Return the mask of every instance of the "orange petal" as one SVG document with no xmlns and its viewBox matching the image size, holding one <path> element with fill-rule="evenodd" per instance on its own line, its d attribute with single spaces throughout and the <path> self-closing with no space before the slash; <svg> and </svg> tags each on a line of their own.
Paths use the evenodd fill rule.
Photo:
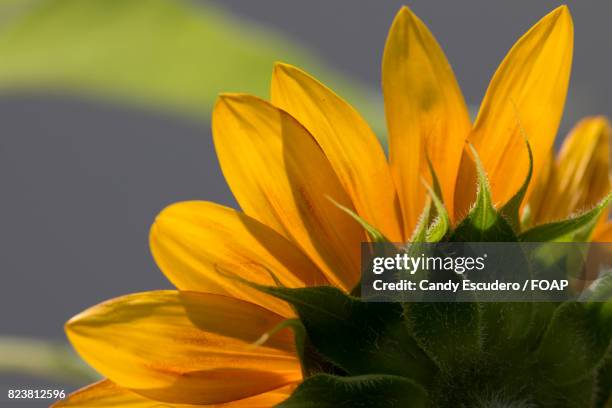
<svg viewBox="0 0 612 408">
<path fill-rule="evenodd" d="M 113 408 L 117 407 L 136 408 L 185 408 L 198 407 L 194 405 L 181 405 L 164 403 L 146 398 L 119 386 L 108 380 L 102 380 L 102 381 L 89 385 L 70 394 L 67 398 L 52 405 L 52 408 Z"/>
<path fill-rule="evenodd" d="M 561 204 L 567 208 L 567 215 L 575 211 L 591 207 L 605 197 L 610 191 L 610 124 L 605 117 L 592 117 L 583 120 L 577 124 L 563 144 L 557 162 L 557 181 L 560 191 L 564 192 Z M 556 206 L 557 210 L 562 206 Z"/>
<path fill-rule="evenodd" d="M 524 212 L 522 215 L 527 227 L 528 226 L 532 226 L 540 223 L 539 218 L 543 208 L 552 195 L 556 193 L 556 189 L 554 183 L 556 169 L 556 165 L 553 151 L 551 150 L 546 158 L 537 180 L 532 180 L 533 186 L 528 203 L 528 217 Z"/>
<path fill-rule="evenodd" d="M 432 34 L 419 18 L 404 6 L 396 17 L 389 32 L 382 63 L 382 83 L 389 134 L 391 170 L 396 183 L 403 212 L 406 236 L 410 236 L 422 211 L 425 200 L 425 191 L 420 178 L 430 179 L 425 152 L 429 155 L 440 182 L 445 202 L 452 215 L 455 182 L 465 140 L 471 128 L 468 111 L 452 70 L 443 52 Z"/>
<path fill-rule="evenodd" d="M 188 408 L 203 407 L 201 405 L 169 404 L 149 399 L 119 386 L 108 380 L 103 380 L 76 391 L 68 396 L 68 398 L 53 405 L 52 408 L 115 408 L 119 407 L 132 408 Z M 206 405 L 206 407 L 213 408 L 271 408 L 289 397 L 295 386 L 290 385 L 284 387 L 248 398 L 220 404 Z"/>
<path fill-rule="evenodd" d="M 545 199 L 540 206 L 538 213 L 534 215 L 535 223 L 541 223 L 566 218 L 572 214 L 592 207 L 610 192 L 610 179 L 609 172 L 610 166 L 609 151 L 610 125 L 604 117 L 593 117 L 584 119 L 576 125 L 565 140 L 555 164 L 553 176 L 549 181 Z"/>
<path fill-rule="evenodd" d="M 275 407 L 290 396 L 296 387 L 296 383 L 283 387 L 244 399 L 222 404 L 209 405 L 206 407 L 213 408 L 270 408 Z"/>
<path fill-rule="evenodd" d="M 605 242 L 612 243 L 612 221 L 608 220 L 606 223 L 600 224 L 593 234 L 592 241 L 597 242 Z"/>
<path fill-rule="evenodd" d="M 561 6 L 543 18 L 524 35 L 512 48 L 499 67 L 492 79 L 483 101 L 469 140 L 475 145 L 489 177 L 494 201 L 499 204 L 507 201 L 518 191 L 528 171 L 528 157 L 521 128 L 530 142 L 534 160 L 533 175 L 536 180 L 545 162 L 546 156 L 552 147 L 561 117 L 567 92 L 573 52 L 573 23 L 567 7 Z M 460 171 L 460 177 L 462 188 L 456 202 L 460 213 L 470 205 L 475 193 L 475 176 L 464 155 Z"/>
<path fill-rule="evenodd" d="M 271 227 L 298 245 L 323 271 L 331 282 L 347 290 L 351 289 L 358 280 L 360 272 L 360 243 L 365 240 L 365 233 L 348 215 L 334 205 L 329 198 L 349 208 L 354 208 L 350 199 L 321 149 L 306 129 L 287 113 L 258 98 L 247 95 L 222 95 L 218 101 L 213 112 L 213 134 L 218 157 L 225 177 L 237 200 L 246 214 Z"/>
<path fill-rule="evenodd" d="M 263 346 L 255 347 L 251 344 L 283 321 L 282 317 L 259 306 L 225 296 L 192 292 L 156 291 L 123 296 L 97 305 L 76 316 L 67 323 L 66 328 L 69 339 L 79 354 L 100 373 L 119 385 L 148 398 L 170 403 L 187 404 L 209 404 L 233 401 L 269 391 L 301 380 L 301 369 L 295 353 L 292 333 L 285 329 L 272 336 Z"/>
<path fill-rule="evenodd" d="M 358 214 L 381 231 L 393 242 L 402 242 L 401 220 L 396 207 L 396 193 L 384 152 L 375 135 L 365 121 L 354 108 L 328 88 L 306 73 L 295 67 L 285 64 L 276 64 L 272 78 L 271 95 L 272 103 L 291 114 L 310 132 L 325 154 L 353 202 Z"/>
<path fill-rule="evenodd" d="M 294 316 L 294 312 L 287 303 L 258 291 L 227 277 L 222 271 L 233 273 L 251 282 L 271 286 L 277 285 L 271 273 L 286 287 L 302 287 L 328 284 L 327 280 L 317 267 L 293 244 L 274 230 L 240 212 L 214 203 L 193 201 L 174 204 L 166 208 L 158 215 L 150 233 L 150 247 L 158 266 L 178 289 L 228 295 L 255 303 L 284 316 Z"/>
</svg>

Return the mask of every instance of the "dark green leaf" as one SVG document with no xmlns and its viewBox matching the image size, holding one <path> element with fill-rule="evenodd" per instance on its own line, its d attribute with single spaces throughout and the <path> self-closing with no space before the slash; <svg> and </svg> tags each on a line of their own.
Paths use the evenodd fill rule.
<svg viewBox="0 0 612 408">
<path fill-rule="evenodd" d="M 483 333 L 483 349 L 488 352 L 503 353 L 514 353 L 519 359 L 518 354 L 524 355 L 531 351 L 531 347 L 539 341 L 542 332 L 548 322 L 555 307 L 553 303 L 517 302 L 503 302 L 503 298 L 498 296 L 495 302 L 484 302 L 480 304 L 481 316 L 481 325 Z M 514 275 L 512 279 L 518 282 L 530 279 L 533 271 L 532 267 L 523 250 L 517 245 L 501 247 L 502 252 L 492 259 L 487 265 L 492 271 L 504 268 L 503 264 L 511 264 Z"/>
<path fill-rule="evenodd" d="M 529 333 L 528 329 L 532 320 L 533 308 L 533 303 L 527 302 L 516 302 L 514 303 L 490 303 L 482 304 L 482 319 L 483 329 L 485 333 L 483 337 L 483 350 L 498 352 L 516 349 L 518 343 L 520 344 Z"/>
<path fill-rule="evenodd" d="M 306 330 L 302 323 L 299 319 L 289 319 L 278 326 L 289 327 L 294 331 L 296 349 L 301 364 L 303 377 L 306 378 L 318 373 L 343 374 L 345 373 L 329 361 L 328 361 L 315 349 L 307 335 Z"/>
<path fill-rule="evenodd" d="M 519 236 L 520 240 L 526 242 L 580 242 L 587 241 L 602 213 L 608 206 L 612 197 L 612 193 L 610 193 L 592 209 L 580 215 L 562 221 L 545 224 L 540 225 L 526 231 Z"/>
<path fill-rule="evenodd" d="M 352 377 L 340 377 L 323 374 L 319 374 L 304 381 L 294 392 L 290 398 L 277 406 L 281 408 L 337 408 L 341 407 L 354 408 L 414 408 L 427 407 L 427 395 L 423 388 L 406 378 L 388 375 L 367 375 Z"/>
<path fill-rule="evenodd" d="M 493 353 L 497 355 L 512 354 L 516 360 L 510 363 L 514 364 L 519 360 L 521 365 L 525 365 L 530 358 L 530 354 L 539 343 L 543 333 L 547 328 L 558 305 L 557 303 L 549 302 L 503 302 L 494 303 L 489 302 L 481 304 L 481 323 L 483 334 L 483 350 L 488 353 Z"/>
<path fill-rule="evenodd" d="M 467 366 L 475 362 L 481 350 L 481 335 L 479 307 L 476 303 L 408 303 L 404 305 L 405 313 L 405 318 L 412 334 L 418 343 L 437 364 L 442 369 L 446 371 L 463 365 Z"/>
<path fill-rule="evenodd" d="M 555 384 L 562 385 L 571 384 L 589 376 L 602 361 L 608 349 L 612 335 L 612 315 L 609 307 L 612 303 L 588 303 L 567 302 L 557 308 L 550 324 L 544 335 L 537 351 L 538 370 L 542 377 Z"/>
<path fill-rule="evenodd" d="M 595 407 L 598 408 L 611 407 L 612 405 L 606 405 L 606 403 L 612 404 L 612 348 L 610 348 L 604 361 L 598 370 L 596 380 L 597 380 L 596 389 L 596 398 Z"/>
<path fill-rule="evenodd" d="M 537 407 L 566 408 L 588 408 L 593 406 L 594 399 L 595 377 L 593 373 L 570 384 L 559 385 L 551 382 L 546 378 L 541 376 L 537 376 L 532 380 L 538 382 L 535 393 L 535 399 L 538 403 Z"/>
<path fill-rule="evenodd" d="M 409 333 L 402 317 L 402 306 L 396 303 L 386 303 L 364 302 L 347 295 L 334 287 L 317 287 L 293 289 L 270 287 L 257 287 L 262 291 L 286 301 L 293 305 L 304 325 L 309 339 L 321 355 L 351 375 L 357 375 L 375 373 L 398 375 L 413 379 L 419 383 L 426 384 L 430 381 L 435 368 L 427 356 L 419 347 Z"/>
<path fill-rule="evenodd" d="M 300 360 L 303 375 L 305 378 L 309 376 L 313 373 L 324 372 L 334 372 L 335 368 L 318 355 L 310 343 L 307 337 L 306 330 L 299 319 L 287 319 L 280 323 L 268 332 L 263 335 L 252 345 L 256 347 L 264 344 L 277 332 L 286 328 L 290 328 L 294 333 L 297 354 Z"/>
</svg>

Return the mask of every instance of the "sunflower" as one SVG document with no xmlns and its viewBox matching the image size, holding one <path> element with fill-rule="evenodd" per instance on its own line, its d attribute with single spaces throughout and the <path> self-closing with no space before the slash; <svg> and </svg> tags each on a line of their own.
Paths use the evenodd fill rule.
<svg viewBox="0 0 612 408">
<path fill-rule="evenodd" d="M 293 395 L 309 395 L 301 385 L 315 372 L 319 396 L 337 373 L 344 383 L 327 402 L 307 406 L 333 407 L 332 398 L 344 398 L 347 392 L 361 393 L 360 406 L 381 406 L 398 384 L 395 379 L 367 377 L 365 382 L 347 375 L 359 354 L 332 368 L 299 307 L 291 307 L 290 296 L 274 296 L 260 288 L 328 288 L 319 292 L 338 291 L 318 308 L 332 310 L 339 295 L 365 319 L 373 308 L 341 293 L 350 293 L 360 278 L 360 243 L 373 238 L 366 232 L 374 230 L 393 242 L 409 242 L 429 202 L 426 184 L 435 182 L 452 228 L 465 221 L 473 209 L 477 191 L 478 167 L 469 146 L 473 147 L 488 177 L 490 194 L 497 208 L 510 201 L 529 178 L 533 180 L 524 191 L 517 232 L 567 218 L 596 205 L 609 193 L 609 123 L 602 117 L 586 118 L 570 133 L 556 159 L 552 152 L 568 88 L 573 48 L 573 23 L 565 5 L 545 16 L 515 43 L 493 76 L 474 123 L 449 64 L 431 31 L 407 8 L 401 8 L 390 29 L 382 62 L 382 81 L 389 140 L 389 161 L 371 128 L 351 105 L 304 71 L 290 65 L 278 63 L 273 70 L 270 101 L 246 94 L 221 94 L 211 116 L 214 142 L 223 173 L 242 211 L 209 202 L 193 201 L 174 204 L 159 213 L 151 230 L 150 247 L 157 264 L 179 291 L 156 291 L 126 295 L 95 306 L 72 318 L 66 325 L 67 335 L 80 355 L 107 379 L 74 393 L 56 407 L 156 407 L 161 406 L 272 407 Z M 610 241 L 612 228 L 600 204 L 593 240 Z M 420 388 L 406 380 L 400 388 L 414 391 L 407 406 L 420 406 Z M 415 365 L 428 358 L 414 346 Z M 378 328 L 377 341 L 384 339 L 385 328 Z M 424 361 L 419 372 L 435 370 Z M 300 329 L 308 328 L 306 343 Z M 384 309 L 392 316 L 394 304 Z M 459 345 L 450 354 L 463 353 Z M 415 342 L 406 338 L 406 349 Z M 378 403 L 367 398 L 379 395 Z M 329 325 L 330 334 L 339 325 Z"/>
</svg>

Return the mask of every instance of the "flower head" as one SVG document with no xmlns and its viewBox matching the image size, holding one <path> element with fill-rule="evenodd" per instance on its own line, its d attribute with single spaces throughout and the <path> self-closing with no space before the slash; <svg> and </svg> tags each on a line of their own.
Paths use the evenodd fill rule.
<svg viewBox="0 0 612 408">
<path fill-rule="evenodd" d="M 407 242 L 413 234 L 428 199 L 423 179 L 432 184 L 435 173 L 452 228 L 463 220 L 475 201 L 477 172 L 468 144 L 474 147 L 489 178 L 493 201 L 499 209 L 519 191 L 531 169 L 533 174 L 520 209 L 522 222 L 515 225 L 517 233 L 531 226 L 560 219 L 595 205 L 609 193 L 608 158 L 609 124 L 600 117 L 586 119 L 573 130 L 556 160 L 551 155 L 567 92 L 573 51 L 573 24 L 568 9 L 563 5 L 543 18 L 514 44 L 494 75 L 473 123 L 450 65 L 432 33 L 407 7 L 400 10 L 391 27 L 382 62 L 382 81 L 389 138 L 389 161 L 371 128 L 346 101 L 304 71 L 285 63 L 274 66 L 270 101 L 243 94 L 222 94 L 214 108 L 212 126 L 215 145 L 222 171 L 242 211 L 207 202 L 190 201 L 172 205 L 159 214 L 150 232 L 151 249 L 158 266 L 179 291 L 158 291 L 128 295 L 99 304 L 72 318 L 66 326 L 69 339 L 85 360 L 108 379 L 77 392 L 57 406 L 182 406 L 271 407 L 285 400 L 303 379 L 318 371 L 341 376 L 321 375 L 315 379 L 320 388 L 335 384 L 337 395 L 353 391 L 349 367 L 306 367 L 303 356 L 312 346 L 291 327 L 302 327 L 295 310 L 284 301 L 252 286 L 298 288 L 331 286 L 350 293 L 360 277 L 360 243 L 369 239 L 363 224 L 369 225 L 393 242 Z M 429 378 L 434 365 L 411 337 L 403 340 L 424 376 L 409 381 L 369 376 L 362 392 L 391 392 L 398 385 L 411 392 L 413 405 L 425 398 L 416 382 Z M 610 239 L 612 230 L 603 215 L 595 233 L 599 239 Z M 353 298 L 345 297 L 350 304 L 367 316 L 369 309 Z M 357 223 L 341 206 L 364 223 Z M 327 290 L 331 302 L 338 297 Z M 298 389 L 301 398 L 309 392 Z M 465 317 L 474 311 L 467 306 Z"/>
</svg>

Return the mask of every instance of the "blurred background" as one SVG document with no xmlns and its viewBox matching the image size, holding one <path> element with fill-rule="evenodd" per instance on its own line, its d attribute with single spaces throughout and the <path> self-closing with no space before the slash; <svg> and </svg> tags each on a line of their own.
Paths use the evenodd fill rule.
<svg viewBox="0 0 612 408">
<path fill-rule="evenodd" d="M 384 140 L 383 106 L 379 88 L 380 62 L 387 31 L 402 1 L 311 0 L 307 1 L 257 0 L 192 1 L 163 0 L 0 0 L 0 406 L 46 406 L 48 401 L 13 401 L 8 405 L 6 390 L 24 388 L 62 388 L 69 392 L 96 377 L 72 358 L 62 330 L 63 323 L 82 309 L 106 299 L 131 292 L 171 287 L 153 263 L 147 246 L 148 229 L 158 211 L 175 200 L 201 199 L 236 206 L 220 172 L 211 141 L 209 121 L 211 107 L 219 91 L 246 91 L 266 97 L 273 61 L 280 60 L 306 68 L 357 106 Z M 461 2 L 421 0 L 407 3 L 426 22 L 444 48 L 469 104 L 477 107 L 494 70 L 514 41 L 542 16 L 561 3 L 554 1 L 512 1 L 469 0 Z M 583 115 L 612 114 L 612 24 L 612 2 L 570 2 L 576 33 L 573 75 L 560 135 Z"/>
</svg>

